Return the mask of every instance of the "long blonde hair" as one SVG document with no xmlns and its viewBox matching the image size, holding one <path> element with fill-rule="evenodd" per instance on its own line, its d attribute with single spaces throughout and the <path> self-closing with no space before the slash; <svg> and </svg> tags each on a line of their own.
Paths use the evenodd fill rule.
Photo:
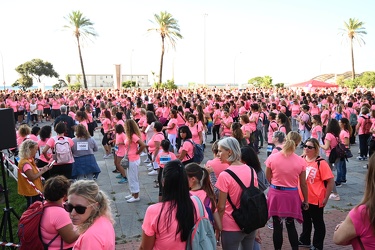
<svg viewBox="0 0 375 250">
<path fill-rule="evenodd" d="M 95 181 L 87 180 L 80 180 L 73 183 L 68 191 L 68 195 L 74 194 L 82 197 L 88 200 L 89 203 L 98 203 L 98 206 L 94 206 L 92 212 L 90 216 L 86 221 L 81 224 L 77 226 L 78 231 L 81 235 L 84 232 L 92 225 L 96 218 L 103 216 L 107 217 L 113 225 L 114 223 L 110 205 L 110 201 L 105 193 L 99 189 L 99 187 Z"/>
</svg>

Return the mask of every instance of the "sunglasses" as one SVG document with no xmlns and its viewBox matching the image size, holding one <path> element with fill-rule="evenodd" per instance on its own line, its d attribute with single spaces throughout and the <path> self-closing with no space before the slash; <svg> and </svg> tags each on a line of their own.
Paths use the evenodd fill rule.
<svg viewBox="0 0 375 250">
<path fill-rule="evenodd" d="M 87 208 L 91 206 L 96 203 L 93 203 L 87 206 L 87 207 L 79 205 L 75 206 L 74 206 L 70 203 L 64 203 L 64 205 L 63 206 L 66 211 L 70 213 L 75 209 L 76 213 L 80 214 L 84 214 Z"/>
<path fill-rule="evenodd" d="M 306 148 L 311 149 L 315 149 L 315 147 L 313 146 L 304 145 L 303 147 Z"/>
</svg>

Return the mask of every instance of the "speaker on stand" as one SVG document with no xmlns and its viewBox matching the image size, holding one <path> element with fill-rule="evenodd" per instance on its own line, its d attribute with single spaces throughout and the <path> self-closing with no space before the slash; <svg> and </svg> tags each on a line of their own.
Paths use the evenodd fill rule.
<svg viewBox="0 0 375 250">
<path fill-rule="evenodd" d="M 19 220 L 20 218 L 9 204 L 8 187 L 7 188 L 6 173 L 4 164 L 3 151 L 4 149 L 15 148 L 17 147 L 15 126 L 14 115 L 13 109 L 0 109 L 0 147 L 1 171 L 3 182 L 3 186 L 2 191 L 4 195 L 5 203 L 5 207 L 3 210 L 3 214 L 0 228 L 1 232 L 1 238 L 3 242 L 7 242 L 7 229 L 9 233 L 9 241 L 13 243 L 14 242 L 11 219 L 11 213 Z M 5 249 L 4 244 L 1 249 Z"/>
</svg>

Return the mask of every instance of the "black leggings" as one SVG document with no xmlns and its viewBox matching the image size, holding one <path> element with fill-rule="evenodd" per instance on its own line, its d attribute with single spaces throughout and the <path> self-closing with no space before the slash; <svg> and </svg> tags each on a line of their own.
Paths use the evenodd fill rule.
<svg viewBox="0 0 375 250">
<path fill-rule="evenodd" d="M 303 218 L 303 230 L 300 236 L 300 241 L 305 244 L 310 244 L 311 235 L 312 229 L 312 223 L 314 226 L 313 246 L 318 249 L 323 249 L 324 244 L 324 240 L 326 233 L 326 229 L 323 217 L 324 209 L 323 207 L 319 207 L 318 205 L 309 204 L 309 209 L 307 210 L 302 210 Z"/>
<path fill-rule="evenodd" d="M 274 249 L 277 250 L 282 249 L 283 241 L 283 223 L 279 216 L 272 216 L 273 220 L 273 239 Z M 294 218 L 288 217 L 285 220 L 285 222 L 288 234 L 289 241 L 292 248 L 292 250 L 298 250 L 299 248 L 298 235 L 295 227 Z"/>
<path fill-rule="evenodd" d="M 217 139 L 220 140 L 220 125 L 214 125 L 212 132 L 213 136 L 213 140 L 215 143 L 216 139 L 216 135 L 217 135 Z"/>
</svg>

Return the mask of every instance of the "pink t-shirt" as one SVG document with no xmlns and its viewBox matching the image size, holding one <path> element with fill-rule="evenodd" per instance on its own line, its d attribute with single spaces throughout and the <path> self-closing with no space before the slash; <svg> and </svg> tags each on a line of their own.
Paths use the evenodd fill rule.
<svg viewBox="0 0 375 250">
<path fill-rule="evenodd" d="M 104 250 L 115 249 L 115 234 L 114 227 L 110 220 L 104 216 L 100 216 L 102 217 L 97 218 L 94 222 L 84 233 L 80 235 L 75 244 L 73 248 L 75 250 L 82 250 L 93 249 Z"/>
<path fill-rule="evenodd" d="M 200 189 L 202 190 L 194 190 L 196 191 L 190 190 L 190 194 L 196 196 L 201 200 L 202 204 L 204 204 L 204 202 L 207 196 L 207 194 L 204 190 Z"/>
<path fill-rule="evenodd" d="M 214 125 L 220 125 L 221 121 L 220 119 L 221 117 L 221 113 L 219 109 L 216 109 L 213 114 L 213 121 Z"/>
<path fill-rule="evenodd" d="M 116 132 L 116 139 L 115 144 L 116 144 L 118 148 L 116 152 L 116 155 L 119 157 L 124 157 L 125 153 L 126 155 L 127 148 L 124 143 L 125 143 L 126 137 L 125 133 L 117 134 Z"/>
<path fill-rule="evenodd" d="M 341 130 L 340 133 L 339 137 L 341 142 L 344 144 L 345 144 L 345 138 L 349 139 L 350 137 L 350 135 L 348 131 L 346 130 Z M 350 146 L 348 145 L 345 147 L 347 148 Z"/>
<path fill-rule="evenodd" d="M 252 131 L 253 132 L 254 131 L 251 126 L 250 123 L 247 123 L 243 125 L 242 124 L 241 129 L 242 131 L 244 136 L 246 136 L 248 133 L 249 132 L 251 136 Z M 250 142 L 250 138 L 248 138 L 246 139 L 249 144 Z"/>
<path fill-rule="evenodd" d="M 184 149 L 186 152 L 185 156 L 182 161 L 182 162 L 190 160 L 192 157 L 193 159 L 194 153 L 194 148 L 192 143 L 187 141 L 184 141 L 178 152 L 181 154 Z M 190 158 L 188 156 L 189 154 Z"/>
<path fill-rule="evenodd" d="M 332 149 L 338 144 L 337 141 L 336 137 L 331 133 L 327 133 L 325 137 L 325 141 L 330 141 L 330 146 L 328 150 L 325 150 L 327 158 L 328 157 L 329 157 L 331 150 Z"/>
<path fill-rule="evenodd" d="M 175 118 L 171 118 L 168 123 L 167 126 L 167 133 L 170 134 L 177 135 L 178 123 L 177 119 Z M 174 126 L 175 127 L 171 128 L 173 125 L 171 124 L 174 124 Z"/>
<path fill-rule="evenodd" d="M 164 134 L 161 132 L 157 132 L 155 133 L 154 133 L 150 140 L 149 140 L 147 144 L 148 146 L 148 150 L 151 154 L 155 152 L 156 148 L 155 142 L 159 142 L 159 145 L 163 139 L 164 141 Z"/>
<path fill-rule="evenodd" d="M 366 212 L 366 205 L 361 205 L 357 208 L 353 208 L 349 213 L 349 216 L 353 223 L 353 225 L 355 229 L 356 235 L 359 236 L 363 244 L 365 250 L 366 249 L 375 249 L 375 235 L 373 231 L 369 216 Z M 361 248 L 359 242 L 357 238 L 353 238 L 351 242 L 353 249 L 358 250 L 362 249 Z"/>
<path fill-rule="evenodd" d="M 211 166 L 213 169 L 216 177 L 217 179 L 220 174 L 220 173 L 229 167 L 229 164 L 227 163 L 222 163 L 220 159 L 220 158 L 217 157 L 212 160 L 210 160 L 206 162 L 206 166 Z"/>
<path fill-rule="evenodd" d="M 164 158 L 170 158 L 170 160 L 174 160 L 177 159 L 176 155 L 172 152 L 170 152 L 160 151 L 158 155 L 156 156 L 155 160 L 160 168 L 164 168 L 165 164 L 166 163 L 161 163 L 160 159 L 161 157 Z"/>
<path fill-rule="evenodd" d="M 272 143 L 272 140 L 273 134 L 276 130 L 277 132 L 279 128 L 278 129 L 278 124 L 273 120 L 274 121 L 270 121 L 268 129 L 268 136 L 267 134 L 268 138 L 267 136 L 268 140 L 268 143 Z"/>
<path fill-rule="evenodd" d="M 251 114 L 250 119 L 250 120 L 254 120 L 254 122 L 250 122 L 249 125 L 250 123 L 250 129 L 251 127 L 252 131 L 255 131 L 256 130 L 256 126 L 259 118 L 259 113 L 257 112 L 255 112 Z"/>
<path fill-rule="evenodd" d="M 232 177 L 227 172 L 223 171 L 219 176 L 215 185 L 220 191 L 229 194 L 234 205 L 238 208 L 240 204 L 240 197 L 242 193 L 242 189 Z M 245 164 L 242 165 L 230 166 L 228 168 L 237 175 L 246 187 L 250 186 L 251 179 L 251 175 L 254 174 L 254 185 L 258 188 L 258 183 L 257 176 L 251 168 Z M 225 210 L 222 221 L 223 229 L 225 231 L 241 231 L 237 224 L 232 216 L 233 209 L 227 199 L 225 207 Z"/>
<path fill-rule="evenodd" d="M 301 157 L 294 153 L 286 157 L 281 151 L 276 153 L 272 154 L 266 159 L 265 163 L 267 167 L 271 169 L 272 173 L 271 183 L 274 185 L 284 187 L 297 187 L 299 180 L 299 176 L 302 172 L 306 170 L 307 164 L 305 160 Z"/>
<path fill-rule="evenodd" d="M 226 136 L 231 136 L 231 129 L 230 127 L 232 126 L 229 126 L 229 128 L 226 126 L 222 125 L 223 129 L 223 135 Z M 233 118 L 229 116 L 227 117 L 224 116 L 222 120 L 225 124 L 232 124 L 233 122 Z"/>
<path fill-rule="evenodd" d="M 132 137 L 132 141 L 130 143 L 129 154 L 128 152 L 129 161 L 135 161 L 141 158 L 139 154 L 137 154 L 138 148 L 138 141 L 141 139 L 135 134 L 133 134 Z M 125 143 L 125 147 L 127 148 L 129 144 L 129 141 L 127 137 L 126 138 Z"/>
<path fill-rule="evenodd" d="M 176 219 L 176 209 L 173 208 L 171 218 L 172 218 L 170 226 L 166 223 L 170 220 L 168 220 L 168 211 L 170 206 L 170 202 L 160 202 L 155 204 L 148 207 L 145 214 L 142 226 L 144 232 L 147 236 L 151 236 L 155 235 L 155 242 L 153 248 L 155 250 L 165 250 L 186 249 L 186 242 L 181 242 L 180 238 L 180 234 L 175 235 L 177 230 L 178 224 Z M 199 212 L 199 207 L 194 198 L 191 198 L 195 206 L 196 214 L 196 219 Z M 208 218 L 206 210 L 204 208 L 204 217 Z M 160 213 L 160 219 L 158 218 Z"/>
<path fill-rule="evenodd" d="M 329 110 L 325 109 L 321 114 L 321 119 L 323 126 L 327 126 L 329 121 Z"/>
<path fill-rule="evenodd" d="M 48 243 L 58 234 L 58 230 L 72 223 L 69 213 L 65 211 L 63 207 L 56 206 L 52 206 L 44 209 L 43 216 L 41 222 L 41 231 L 43 242 Z M 58 236 L 51 244 L 48 249 L 55 250 L 59 250 L 61 242 L 61 236 Z M 73 247 L 74 243 L 69 244 L 63 241 L 63 249 L 65 249 Z"/>
<path fill-rule="evenodd" d="M 197 144 L 201 144 L 201 141 L 199 136 L 199 132 L 202 132 L 202 127 L 198 124 L 194 124 L 191 128 L 190 123 L 188 126 L 192 134 L 192 140 Z"/>
<path fill-rule="evenodd" d="M 39 159 L 45 162 L 49 162 L 48 161 L 42 153 L 46 144 L 47 144 L 47 139 L 46 141 L 38 140 L 38 145 L 40 153 Z M 51 148 L 47 150 L 47 154 L 51 159 L 52 155 L 52 150 Z"/>
<path fill-rule="evenodd" d="M 371 118 L 367 115 L 360 115 L 357 120 L 359 125 L 358 135 L 361 135 L 365 133 L 365 126 L 368 121 L 369 118 Z"/>
<path fill-rule="evenodd" d="M 55 144 L 55 140 L 56 140 L 59 138 L 57 136 L 53 137 L 49 138 L 49 139 L 46 144 L 52 149 L 54 148 Z M 64 137 L 67 141 L 68 139 L 69 145 L 70 143 L 70 147 L 71 149 L 74 145 L 74 143 L 72 139 L 68 137 Z M 73 156 L 72 159 L 68 164 L 73 163 L 74 161 Z M 57 163 L 56 163 L 53 165 L 62 165 Z"/>
<path fill-rule="evenodd" d="M 104 132 L 105 133 L 106 133 L 110 130 L 111 126 L 112 123 L 110 119 L 106 118 L 102 120 L 102 124 Z"/>
<path fill-rule="evenodd" d="M 322 127 L 319 125 L 315 126 L 311 129 L 311 137 L 317 139 L 319 139 L 318 132 L 320 132 L 320 136 L 324 135 L 323 134 L 322 131 Z"/>
<path fill-rule="evenodd" d="M 300 112 L 300 106 L 297 104 L 293 104 L 291 107 L 292 118 L 293 117 L 299 116 L 298 115 Z"/>
</svg>

